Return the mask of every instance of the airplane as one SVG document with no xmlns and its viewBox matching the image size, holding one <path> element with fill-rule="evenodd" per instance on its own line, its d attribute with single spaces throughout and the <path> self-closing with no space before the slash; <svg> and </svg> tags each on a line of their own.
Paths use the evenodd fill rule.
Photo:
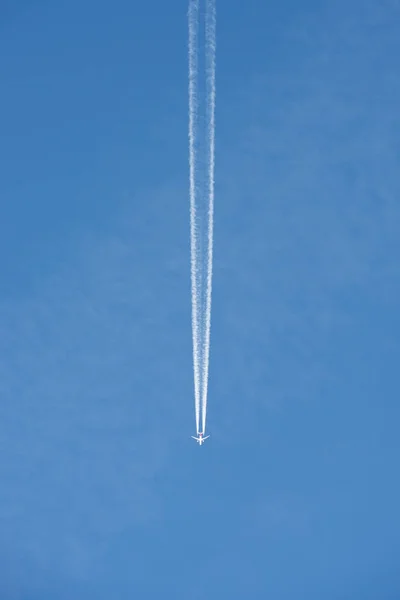
<svg viewBox="0 0 400 600">
<path fill-rule="evenodd" d="M 199 444 L 200 445 L 202 445 L 206 439 L 208 439 L 210 436 L 203 437 L 204 434 L 202 432 L 198 432 L 198 437 L 192 436 L 191 437 L 196 440 Z"/>
</svg>

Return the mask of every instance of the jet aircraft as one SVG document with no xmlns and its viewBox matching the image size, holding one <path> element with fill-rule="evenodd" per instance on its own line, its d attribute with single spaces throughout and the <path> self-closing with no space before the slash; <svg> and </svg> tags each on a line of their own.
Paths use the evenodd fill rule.
<svg viewBox="0 0 400 600">
<path fill-rule="evenodd" d="M 210 436 L 203 437 L 204 433 L 200 432 L 198 432 L 198 437 L 192 436 L 191 437 L 196 440 L 199 444 L 200 445 L 202 445 L 206 439 L 208 439 Z"/>
</svg>

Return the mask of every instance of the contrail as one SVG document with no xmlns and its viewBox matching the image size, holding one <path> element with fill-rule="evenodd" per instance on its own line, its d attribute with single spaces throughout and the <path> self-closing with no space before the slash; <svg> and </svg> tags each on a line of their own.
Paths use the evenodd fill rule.
<svg viewBox="0 0 400 600">
<path fill-rule="evenodd" d="M 204 433 L 206 424 L 210 345 L 213 255 L 214 201 L 215 143 L 216 63 L 216 9 L 214 0 L 189 0 L 188 18 L 189 36 L 189 172 L 190 194 L 190 233 L 193 360 L 196 430 L 199 434 L 200 419 Z M 204 21 L 205 46 L 203 63 L 205 71 L 201 81 L 203 85 L 199 88 L 199 62 L 198 47 L 200 12 L 200 4 L 205 2 Z M 198 99 L 198 88 L 201 90 L 201 103 Z"/>
<path fill-rule="evenodd" d="M 193 359 L 196 431 L 199 432 L 201 383 L 200 374 L 200 353 L 199 322 L 200 318 L 199 307 L 198 273 L 199 269 L 198 260 L 197 220 L 196 199 L 196 130 L 198 122 L 197 115 L 197 76 L 198 66 L 197 49 L 199 0 L 189 0 L 188 18 L 189 38 L 189 151 L 189 175 L 190 197 L 190 234 L 191 256 L 191 281 L 192 315 Z"/>
<path fill-rule="evenodd" d="M 207 102 L 206 106 L 207 114 L 208 170 L 207 176 L 208 192 L 208 231 L 206 297 L 204 332 L 202 359 L 202 431 L 205 432 L 206 422 L 209 368 L 211 321 L 212 295 L 213 257 L 214 204 L 215 170 L 215 117 L 216 95 L 216 9 L 215 0 L 207 0 L 206 11 L 206 88 Z"/>
</svg>

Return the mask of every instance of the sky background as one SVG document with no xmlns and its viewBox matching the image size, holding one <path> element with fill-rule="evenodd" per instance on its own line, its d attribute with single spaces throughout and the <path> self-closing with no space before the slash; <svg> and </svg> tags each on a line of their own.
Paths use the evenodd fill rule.
<svg viewBox="0 0 400 600">
<path fill-rule="evenodd" d="M 217 0 L 217 127 L 214 284 L 207 443 L 201 449 L 193 442 L 194 414 L 190 306 L 187 110 L 187 0 L 133 3 L 127 0 L 2 0 L 0 8 L 0 597 L 5 600 L 46 600 L 132 598 L 295 600 L 397 600 L 400 596 L 399 369 L 400 343 L 400 141 L 400 3 L 393 0 L 311 1 Z"/>
</svg>

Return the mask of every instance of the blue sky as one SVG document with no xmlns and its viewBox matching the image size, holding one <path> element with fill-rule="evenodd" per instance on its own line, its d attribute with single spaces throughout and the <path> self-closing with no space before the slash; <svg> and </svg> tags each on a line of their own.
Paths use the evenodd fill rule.
<svg viewBox="0 0 400 600">
<path fill-rule="evenodd" d="M 200 598 L 395 600 L 400 594 L 399 387 L 398 383 L 400 274 L 399 137 L 400 78 L 398 74 L 400 6 L 396 1 L 279 2 L 218 0 L 216 204 L 214 286 L 208 420 L 210 439 L 201 449 L 189 439 L 194 430 L 190 313 L 187 111 L 186 1 L 142 3 L 139 8 L 126 0 L 71 0 L 67 3 L 29 0 L 2 3 L 0 10 L 0 194 L 2 214 L 0 221 L 0 597 L 17 599 Z"/>
</svg>

